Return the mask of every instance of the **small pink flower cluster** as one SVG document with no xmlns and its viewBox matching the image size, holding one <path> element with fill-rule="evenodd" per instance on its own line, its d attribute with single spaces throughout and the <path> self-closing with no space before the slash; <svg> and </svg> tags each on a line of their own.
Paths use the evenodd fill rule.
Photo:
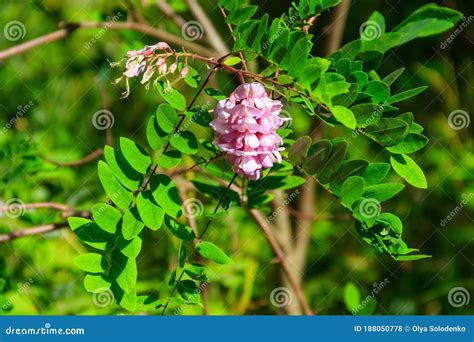
<svg viewBox="0 0 474 342">
<path fill-rule="evenodd" d="M 281 163 L 282 138 L 276 132 L 287 119 L 279 116 L 282 106 L 282 102 L 269 98 L 263 85 L 259 83 L 241 84 L 235 89 L 227 99 L 219 101 L 215 111 L 215 118 L 210 124 L 217 135 L 214 143 L 226 153 L 228 160 L 232 162 L 235 172 L 253 180 L 258 180 L 262 175 L 263 168 L 271 168 L 276 160 Z"/>
<path fill-rule="evenodd" d="M 174 57 L 174 52 L 166 42 L 158 42 L 156 45 L 146 46 L 140 50 L 132 50 L 127 52 L 127 60 L 125 66 L 125 70 L 123 74 L 127 79 L 137 77 L 143 74 L 141 82 L 142 84 L 146 84 L 156 72 L 161 76 L 163 76 L 174 73 L 178 68 L 178 60 L 177 58 L 168 65 L 168 60 L 170 57 Z M 188 73 L 187 59 L 180 72 L 180 77 L 185 78 Z M 126 93 L 128 96 L 128 91 Z"/>
</svg>

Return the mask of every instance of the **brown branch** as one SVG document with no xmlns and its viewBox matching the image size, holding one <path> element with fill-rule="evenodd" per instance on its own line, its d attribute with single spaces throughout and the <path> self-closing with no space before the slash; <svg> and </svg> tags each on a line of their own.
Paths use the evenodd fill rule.
<svg viewBox="0 0 474 342">
<path fill-rule="evenodd" d="M 59 30 L 45 35 L 26 42 L 12 47 L 3 51 L 0 51 L 0 61 L 3 61 L 8 58 L 17 55 L 21 54 L 25 52 L 38 46 L 53 42 L 62 39 L 66 37 L 72 32 L 80 26 L 76 25 L 69 25 Z"/>
<path fill-rule="evenodd" d="M 76 167 L 90 162 L 93 161 L 99 157 L 103 155 L 103 150 L 99 148 L 82 158 L 78 160 L 67 162 L 62 162 L 56 161 L 45 156 L 40 156 L 48 162 L 55 165 L 60 166 Z"/>
<path fill-rule="evenodd" d="M 20 208 L 24 210 L 35 209 L 44 208 L 53 209 L 61 211 L 72 211 L 73 209 L 66 205 L 61 203 L 51 202 L 38 202 L 36 203 L 22 204 L 18 204 L 18 208 Z M 0 206 L 0 212 L 6 212 L 6 211 L 10 210 L 11 206 L 7 205 L 4 205 Z"/>
<path fill-rule="evenodd" d="M 265 219 L 261 212 L 256 209 L 251 208 L 247 208 L 248 211 L 254 219 L 263 232 L 278 259 L 279 264 L 295 294 L 303 310 L 306 315 L 312 315 L 313 313 L 305 297 L 300 284 L 295 277 L 289 266 L 287 258 L 270 228 L 269 228 Z M 223 179 L 216 177 L 200 167 L 197 171 L 215 179 L 223 185 L 228 185 L 226 181 Z M 239 197 L 242 198 L 241 189 L 233 183 L 230 187 L 231 190 L 239 194 Z M 245 207 L 245 203 L 241 204 Z"/>
<path fill-rule="evenodd" d="M 60 223 L 55 223 L 37 226 L 5 234 L 0 234 L 0 243 L 10 242 L 11 241 L 18 238 L 35 235 L 48 233 L 57 230 L 68 227 L 68 222 L 62 222 Z"/>
<path fill-rule="evenodd" d="M 203 27 L 205 32 L 206 39 L 213 48 L 221 55 L 225 55 L 230 51 L 220 36 L 219 33 L 197 0 L 186 0 L 190 10 Z"/>
<path fill-rule="evenodd" d="M 243 52 L 239 52 L 239 55 L 242 61 L 243 68 L 246 70 L 248 70 L 248 68 Z M 236 37 L 234 36 L 234 32 L 231 24 L 229 22 L 227 25 L 232 37 L 234 41 L 235 44 L 236 42 Z M 223 7 L 220 7 L 220 10 L 225 20 L 227 19 L 227 16 Z"/>
<path fill-rule="evenodd" d="M 336 51 L 341 45 L 344 33 L 345 26 L 347 18 L 351 4 L 351 0 L 342 0 L 341 4 L 335 8 L 335 10 L 332 15 L 332 19 L 326 31 L 326 36 L 325 55 L 329 55 Z"/>
<path fill-rule="evenodd" d="M 286 255 L 281 248 L 271 230 L 266 223 L 266 221 L 261 212 L 256 209 L 249 209 L 248 210 L 251 215 L 254 219 L 263 232 L 269 243 L 271 247 L 275 253 L 278 259 L 279 264 L 281 268 L 288 280 L 303 310 L 306 315 L 314 315 L 304 295 L 304 293 L 298 281 L 295 277 L 293 273 L 288 264 Z"/>
<path fill-rule="evenodd" d="M 186 22 L 186 20 L 174 11 L 174 9 L 168 4 L 166 0 L 157 0 L 156 2 L 156 6 L 167 16 L 173 20 L 177 26 L 182 27 Z"/>
<path fill-rule="evenodd" d="M 19 55 L 39 46 L 54 42 L 61 39 L 68 37 L 70 33 L 77 29 L 96 29 L 101 28 L 105 30 L 130 30 L 142 33 L 148 35 L 175 45 L 181 46 L 204 56 L 210 57 L 215 55 L 215 53 L 202 45 L 191 42 L 160 29 L 155 28 L 149 25 L 135 22 L 82 22 L 80 23 L 72 23 L 62 24 L 63 28 L 59 30 L 34 39 L 10 48 L 2 51 L 0 51 L 0 61 Z"/>
</svg>

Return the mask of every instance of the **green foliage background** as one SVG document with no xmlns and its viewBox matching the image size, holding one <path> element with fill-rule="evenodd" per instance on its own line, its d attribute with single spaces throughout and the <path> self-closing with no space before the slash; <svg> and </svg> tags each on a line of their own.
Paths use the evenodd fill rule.
<svg viewBox="0 0 474 342">
<path fill-rule="evenodd" d="M 474 201 L 470 200 L 446 225 L 441 223 L 463 200 L 462 196 L 474 193 L 474 159 L 472 155 L 472 125 L 461 130 L 452 130 L 448 124 L 448 113 L 461 109 L 472 115 L 474 111 L 474 69 L 472 65 L 472 45 L 474 34 L 471 24 L 444 49 L 439 46 L 450 33 L 409 43 L 388 53 L 379 69 L 382 76 L 402 66 L 407 69 L 395 85 L 405 89 L 429 85 L 424 94 L 401 103 L 401 112 L 412 111 L 430 139 L 429 146 L 415 156 L 427 176 L 428 191 L 408 187 L 383 209 L 398 213 L 404 220 L 405 242 L 434 257 L 414 262 L 396 262 L 388 256 L 378 254 L 358 237 L 344 210 L 332 204 L 333 199 L 318 187 L 316 220 L 313 226 L 305 283 L 305 291 L 312 307 L 320 314 L 350 314 L 351 299 L 359 296 L 363 299 L 373 291 L 373 284 L 388 280 L 387 284 L 376 296 L 377 304 L 373 312 L 379 314 L 472 314 L 472 303 L 457 309 L 448 303 L 448 293 L 454 287 L 464 287 L 474 296 L 473 249 Z M 132 137 L 139 142 L 145 142 L 145 125 L 160 100 L 156 92 L 136 85 L 128 99 L 119 99 L 122 88 L 111 84 L 118 72 L 110 68 L 108 61 L 120 60 L 127 50 L 156 42 L 152 38 L 130 31 L 78 30 L 66 39 L 35 49 L 6 61 L 1 66 L 0 124 L 4 127 L 25 105 L 30 107 L 5 134 L 0 134 L 0 199 L 21 198 L 24 203 L 54 201 L 85 209 L 106 199 L 98 180 L 96 162 L 78 168 L 58 167 L 46 161 L 46 157 L 58 161 L 76 160 L 104 145 L 105 135 L 91 124 L 93 114 L 105 105 L 115 116 L 113 131 L 116 144 L 119 135 Z M 0 246 L 0 278 L 5 280 L 3 299 L 14 306 L 7 314 L 116 314 L 123 311 L 116 305 L 101 307 L 91 304 L 92 298 L 83 288 L 83 272 L 74 265 L 73 258 L 87 250 L 67 228 L 47 235 L 22 238 Z M 254 224 L 241 211 L 230 209 L 230 217 L 220 219 L 209 233 L 209 238 L 230 253 L 237 245 L 240 250 L 231 266 L 209 265 L 209 312 L 217 314 L 274 314 L 279 312 L 269 301 L 269 293 L 281 283 L 277 266 L 271 262 L 273 254 Z M 106 20 L 120 12 L 125 17 L 130 15 L 121 2 L 101 1 L 8 1 L 3 5 L 0 24 L 19 19 L 26 27 L 25 41 L 56 30 L 59 21 L 73 22 Z M 163 287 L 161 283 L 175 261 L 175 242 L 160 231 L 146 233 L 139 262 L 140 277 L 136 287 L 140 291 L 153 292 Z M 358 38 L 360 26 L 375 9 L 385 16 L 388 27 L 393 27 L 425 1 L 398 2 L 354 2 L 347 21 L 344 43 Z M 20 221 L 0 217 L 0 233 L 60 220 L 60 215 L 45 209 L 25 214 Z M 180 30 L 151 3 L 142 12 L 151 23 L 180 36 Z M 378 158 L 380 147 L 356 136 L 351 158 L 366 156 L 372 160 Z M 332 17 L 326 12 L 317 21 L 313 31 L 316 41 L 313 54 L 323 55 L 324 29 Z M 287 10 L 289 3 L 283 1 L 255 2 L 273 18 Z M 292 112 L 294 130 L 303 134 L 308 126 L 307 113 Z M 236 84 L 223 72 L 213 85 L 228 94 Z M 454 1 L 449 4 L 469 17 L 473 7 L 464 1 Z M 226 25 L 216 10 L 210 14 L 221 32 L 227 32 Z M 201 308 L 189 306 L 182 309 L 182 314 L 200 314 Z M 174 7 L 189 17 L 185 4 L 177 0 Z M 15 42 L 0 39 L 0 51 L 13 46 Z M 338 129 L 322 132 L 325 138 L 336 138 Z M 203 104 L 210 99 L 203 96 L 198 100 Z M 211 3 L 203 2 L 210 12 L 213 7 Z M 132 1 L 139 9 L 142 4 Z M 98 38 L 91 43 L 95 33 Z"/>
</svg>

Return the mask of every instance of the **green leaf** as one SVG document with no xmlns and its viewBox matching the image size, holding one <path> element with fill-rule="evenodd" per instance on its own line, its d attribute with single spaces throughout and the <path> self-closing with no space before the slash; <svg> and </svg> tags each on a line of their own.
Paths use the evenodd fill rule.
<svg viewBox="0 0 474 342">
<path fill-rule="evenodd" d="M 329 157 L 331 153 L 332 149 L 332 143 L 328 140 L 325 139 L 318 141 L 310 147 L 307 156 L 304 161 L 303 166 L 304 170 L 308 173 L 312 175 L 319 172 L 319 171 L 323 166 L 325 162 Z"/>
<path fill-rule="evenodd" d="M 186 256 L 187 256 L 185 244 L 181 241 L 180 244 L 178 254 L 178 263 L 179 267 L 183 268 L 185 264 L 186 260 Z"/>
<path fill-rule="evenodd" d="M 94 248 L 101 250 L 105 250 L 107 246 L 113 239 L 113 235 L 108 233 L 103 230 L 94 222 L 88 219 L 80 217 L 69 217 L 68 222 L 71 229 L 79 238 L 82 242 Z"/>
<path fill-rule="evenodd" d="M 367 161 L 359 159 L 353 160 L 346 160 L 342 162 L 335 174 L 331 179 L 331 183 L 330 186 L 332 190 L 337 189 L 341 184 L 340 183 L 350 176 L 353 175 L 361 175 L 367 167 L 368 163 Z"/>
<path fill-rule="evenodd" d="M 192 67 L 188 64 L 187 66 L 188 68 L 188 72 L 184 79 L 185 83 L 190 86 L 194 88 L 196 88 L 198 87 L 201 80 L 199 73 Z M 179 68 L 178 68 L 181 72 L 183 63 L 179 63 Z"/>
<path fill-rule="evenodd" d="M 181 216 L 182 212 L 182 206 L 178 191 L 174 183 L 169 176 L 162 174 L 154 175 L 150 178 L 150 188 L 153 196 L 155 200 L 164 210 L 167 214 L 175 218 Z"/>
<path fill-rule="evenodd" d="M 389 146 L 397 144 L 401 140 L 406 136 L 409 130 L 409 125 L 405 122 L 401 120 L 393 118 L 381 118 L 376 124 L 370 125 L 365 128 L 365 134 L 369 137 L 376 141 L 385 146 Z"/>
<path fill-rule="evenodd" d="M 425 147 L 428 142 L 428 138 L 420 134 L 409 133 L 408 135 L 397 144 L 386 148 L 389 152 L 397 154 L 408 154 L 413 153 L 420 150 Z"/>
<path fill-rule="evenodd" d="M 332 113 L 337 120 L 344 125 L 350 129 L 355 129 L 356 127 L 356 120 L 353 112 L 349 109 L 345 107 L 341 106 L 335 106 L 331 108 Z"/>
<path fill-rule="evenodd" d="M 162 104 L 157 107 L 155 118 L 158 125 L 164 132 L 169 133 L 173 132 L 175 125 L 178 123 L 179 119 L 178 115 L 173 107 L 168 104 Z"/>
<path fill-rule="evenodd" d="M 138 172 L 128 163 L 120 149 L 115 150 L 109 146 L 105 146 L 104 151 L 104 156 L 107 163 L 110 169 L 120 183 L 130 190 L 134 190 L 139 187 L 143 179 L 143 175 Z"/>
<path fill-rule="evenodd" d="M 295 165 L 300 165 L 303 161 L 307 154 L 310 147 L 312 143 L 312 139 L 308 136 L 305 136 L 298 138 L 291 146 L 288 153 L 288 157 L 291 162 Z"/>
<path fill-rule="evenodd" d="M 343 294 L 344 302 L 346 306 L 346 307 L 350 312 L 355 311 L 360 304 L 361 299 L 359 290 L 353 282 L 348 282 L 344 287 Z"/>
<path fill-rule="evenodd" d="M 352 204 L 357 201 L 361 198 L 364 192 L 364 188 L 365 182 L 363 178 L 359 176 L 352 176 L 347 178 L 342 185 L 341 192 L 341 201 L 346 207 L 351 208 Z"/>
<path fill-rule="evenodd" d="M 185 154 L 193 155 L 197 153 L 198 149 L 198 144 L 197 140 L 195 136 L 192 132 L 188 131 L 184 131 L 172 135 L 170 141 L 172 146 L 179 151 Z"/>
<path fill-rule="evenodd" d="M 94 222 L 102 229 L 108 233 L 115 234 L 120 220 L 122 216 L 120 211 L 106 204 L 97 204 L 91 207 Z"/>
<path fill-rule="evenodd" d="M 102 264 L 102 255 L 95 253 L 86 253 L 78 256 L 74 259 L 74 262 L 78 267 L 87 272 L 94 273 L 101 273 L 105 270 Z"/>
<path fill-rule="evenodd" d="M 347 142 L 343 140 L 338 140 L 334 142 L 333 139 L 333 146 L 331 154 L 320 170 L 318 175 L 319 181 L 323 184 L 329 183 L 330 179 L 335 173 L 338 169 L 341 163 L 345 156 L 347 148 Z"/>
<path fill-rule="evenodd" d="M 294 188 L 299 186 L 305 183 L 305 178 L 297 176 L 289 175 L 277 175 L 273 176 L 269 176 L 265 177 L 257 181 L 250 183 L 249 186 L 253 189 L 263 190 L 276 189 L 285 190 Z"/>
<path fill-rule="evenodd" d="M 390 169 L 390 164 L 386 163 L 370 163 L 367 167 L 363 174 L 361 175 L 364 179 L 367 187 L 368 186 L 369 186 L 377 184 L 383 180 L 387 175 Z"/>
<path fill-rule="evenodd" d="M 153 150 L 156 150 L 160 148 L 165 145 L 168 141 L 169 134 L 162 130 L 162 129 L 158 124 L 155 116 L 152 116 L 149 120 L 147 125 L 146 134 L 148 143 Z"/>
<path fill-rule="evenodd" d="M 390 159 L 392 166 L 396 172 L 410 184 L 416 187 L 427 189 L 427 182 L 423 172 L 421 168 L 417 165 L 415 161 L 406 155 L 401 154 L 399 155 L 392 155 Z"/>
<path fill-rule="evenodd" d="M 126 293 L 121 293 L 120 296 L 116 296 L 117 302 L 119 305 L 128 311 L 133 312 L 136 310 L 137 302 L 137 297 L 136 290 L 131 288 L 130 292 Z"/>
<path fill-rule="evenodd" d="M 403 226 L 401 221 L 399 217 L 393 214 L 389 213 L 380 213 L 382 214 L 378 215 L 377 220 L 378 222 L 382 222 L 389 226 L 398 236 L 401 236 L 403 230 Z"/>
<path fill-rule="evenodd" d="M 417 95 L 422 92 L 429 87 L 425 86 L 422 86 L 416 88 L 401 92 L 394 95 L 390 97 L 387 101 L 387 103 L 391 104 L 392 103 L 396 103 L 410 98 Z"/>
<path fill-rule="evenodd" d="M 99 178 L 104 189 L 107 194 L 114 203 L 119 207 L 123 209 L 127 209 L 132 200 L 132 195 L 117 179 L 107 164 L 103 161 L 99 161 L 98 166 L 98 172 Z"/>
<path fill-rule="evenodd" d="M 112 254 L 112 258 L 111 267 L 110 271 L 116 282 L 119 286 L 125 293 L 129 293 L 133 291 L 136 283 L 137 275 L 137 271 L 136 260 L 133 258 L 129 258 L 125 256 L 117 250 Z"/>
<path fill-rule="evenodd" d="M 137 236 L 141 232 L 144 227 L 144 223 L 142 222 L 136 207 L 135 207 L 126 211 L 123 216 L 122 225 L 122 235 L 126 240 L 130 240 Z"/>
<path fill-rule="evenodd" d="M 186 241 L 193 241 L 195 238 L 195 234 L 191 228 L 189 226 L 181 224 L 177 222 L 173 219 L 166 216 L 165 221 L 165 223 L 171 233 L 181 240 Z"/>
<path fill-rule="evenodd" d="M 158 91 L 165 101 L 169 103 L 171 106 L 180 111 L 185 111 L 186 109 L 186 102 L 185 98 L 179 91 L 174 88 L 170 86 L 165 85 L 164 82 L 160 81 L 156 83 L 156 84 Z"/>
<path fill-rule="evenodd" d="M 84 279 L 84 286 L 87 291 L 92 293 L 96 293 L 103 292 L 110 288 L 111 284 L 112 283 L 108 280 L 107 280 L 105 276 L 101 274 L 87 274 Z"/>
<path fill-rule="evenodd" d="M 416 255 L 399 255 L 393 256 L 394 259 L 398 261 L 414 261 L 422 259 L 430 258 L 433 256 L 429 255 L 418 254 Z"/>
<path fill-rule="evenodd" d="M 143 222 L 146 226 L 153 230 L 156 230 L 160 228 L 163 222 L 164 216 L 164 211 L 154 200 L 151 193 L 147 191 L 145 191 L 138 194 L 136 203 L 138 211 Z"/>
<path fill-rule="evenodd" d="M 400 75 L 404 72 L 405 68 L 402 67 L 402 68 L 397 69 L 385 77 L 384 77 L 382 81 L 388 86 L 390 86 L 398 79 Z"/>
<path fill-rule="evenodd" d="M 206 241 L 201 241 L 196 247 L 196 248 L 200 255 L 207 259 L 208 259 L 220 264 L 227 264 L 231 262 L 231 259 L 221 250 L 214 244 L 210 242 Z"/>
<path fill-rule="evenodd" d="M 367 84 L 367 85 L 364 91 L 372 96 L 372 103 L 383 103 L 388 99 L 390 94 L 390 90 L 388 86 L 384 83 L 380 81 L 372 81 Z"/>
<path fill-rule="evenodd" d="M 231 66 L 239 64 L 241 61 L 242 60 L 238 57 L 234 56 L 225 60 L 223 63 L 224 64 L 228 66 Z"/>
<path fill-rule="evenodd" d="M 124 137 L 120 137 L 120 147 L 123 154 L 125 158 L 134 169 L 143 174 L 146 173 L 151 163 L 151 158 L 144 149 L 133 141 L 129 139 Z"/>
<path fill-rule="evenodd" d="M 384 107 L 383 105 L 364 103 L 365 104 L 360 104 L 350 107 L 357 121 L 357 127 L 365 128 L 369 125 L 377 123 L 384 111 Z"/>
<path fill-rule="evenodd" d="M 172 151 L 167 151 L 159 155 L 156 161 L 157 164 L 162 168 L 166 169 L 170 169 L 176 167 L 181 161 L 182 160 L 181 155 L 179 151 L 171 150 Z"/>
<path fill-rule="evenodd" d="M 121 252 L 124 255 L 129 258 L 136 258 L 139 254 L 141 250 L 142 243 L 142 239 L 140 235 L 139 235 L 130 240 L 126 240 L 122 237 L 120 237 L 117 241 L 117 247 Z"/>
<path fill-rule="evenodd" d="M 375 199 L 379 202 L 385 201 L 391 198 L 400 192 L 404 187 L 404 185 L 400 183 L 380 183 L 382 184 L 377 184 L 366 187 L 364 193 L 364 198 L 370 198 Z"/>
</svg>

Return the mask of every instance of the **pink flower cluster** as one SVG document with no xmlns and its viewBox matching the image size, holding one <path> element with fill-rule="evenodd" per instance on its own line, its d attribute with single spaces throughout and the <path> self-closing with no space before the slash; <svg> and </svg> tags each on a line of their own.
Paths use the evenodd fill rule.
<svg viewBox="0 0 474 342">
<path fill-rule="evenodd" d="M 142 49 L 138 50 L 132 50 L 127 52 L 127 58 L 123 75 L 126 77 L 127 83 L 129 78 L 134 78 L 143 75 L 140 83 L 148 85 L 148 83 L 155 73 L 157 73 L 159 77 L 174 73 L 178 68 L 178 58 L 175 58 L 174 52 L 166 42 L 159 42 L 154 45 L 146 46 Z M 188 71 L 187 60 L 185 60 L 184 64 L 180 71 L 180 77 L 183 78 L 187 77 Z M 127 92 L 123 95 L 128 96 L 128 82 L 127 85 Z M 172 59 L 171 63 L 167 63 L 169 59 Z M 116 81 L 119 82 L 121 78 Z"/>
<path fill-rule="evenodd" d="M 258 180 L 262 175 L 263 168 L 271 168 L 276 160 L 281 163 L 282 138 L 276 132 L 287 119 L 279 116 L 282 106 L 282 102 L 269 98 L 263 85 L 259 83 L 240 84 L 227 99 L 219 101 L 215 111 L 215 118 L 210 124 L 217 135 L 214 143 L 224 151 L 229 161 L 231 161 L 235 172 L 253 180 Z"/>
</svg>

